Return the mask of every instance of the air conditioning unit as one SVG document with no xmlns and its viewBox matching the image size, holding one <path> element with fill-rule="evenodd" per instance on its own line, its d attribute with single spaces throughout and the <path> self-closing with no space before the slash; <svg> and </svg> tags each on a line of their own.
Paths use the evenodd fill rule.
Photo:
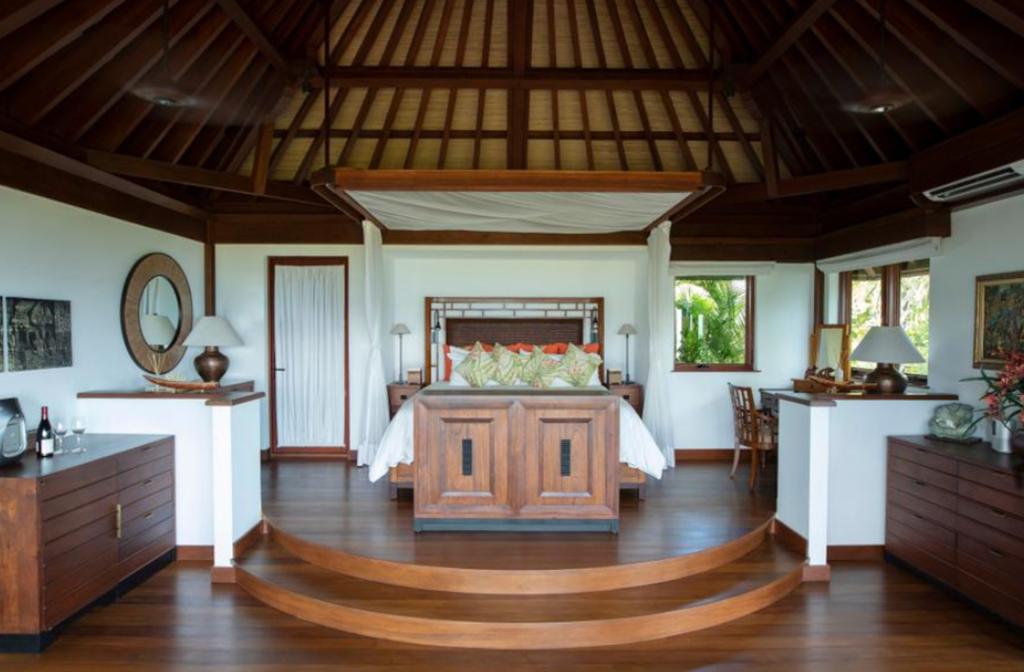
<svg viewBox="0 0 1024 672">
<path fill-rule="evenodd" d="M 1007 165 L 986 171 L 925 191 L 924 196 L 934 202 L 949 203 L 1001 189 L 1024 181 L 1024 159 Z"/>
</svg>

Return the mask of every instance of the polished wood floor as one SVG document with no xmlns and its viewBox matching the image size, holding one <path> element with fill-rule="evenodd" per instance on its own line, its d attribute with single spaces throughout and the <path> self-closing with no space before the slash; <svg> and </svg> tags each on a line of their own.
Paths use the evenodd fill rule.
<svg viewBox="0 0 1024 672">
<path fill-rule="evenodd" d="M 640 644 L 559 651 L 502 651 L 456 650 L 395 643 L 350 634 L 304 622 L 261 603 L 234 585 L 210 585 L 208 564 L 180 561 L 159 573 L 112 605 L 99 606 L 71 623 L 62 636 L 45 654 L 0 655 L 0 671 L 36 670 L 53 672 L 254 670 L 261 672 L 348 670 L 453 670 L 593 672 L 706 669 L 747 670 L 1024 670 L 1024 635 L 900 569 L 880 563 L 836 563 L 831 584 L 804 584 L 774 604 L 723 626 Z M 724 465 L 687 466 L 675 473 L 706 493 L 715 488 L 729 492 Z M 312 495 L 282 491 L 284 469 L 268 470 L 268 481 L 287 502 Z M 640 601 L 608 608 L 641 612 L 647 608 Z M 767 506 L 767 492 L 747 499 L 752 507 Z M 568 614 L 577 608 L 570 600 L 564 607 Z M 693 597 L 699 600 L 701 588 L 695 583 Z M 400 607 L 409 610 L 426 608 L 421 604 Z M 697 540 L 697 521 L 689 521 Z"/>
<path fill-rule="evenodd" d="M 234 586 L 210 586 L 208 565 L 177 562 L 114 604 L 100 607 L 78 619 L 50 649 L 42 655 L 0 655 L 0 670 L 65 672 L 124 671 L 194 671 L 323 672 L 329 670 L 453 670 L 594 672 L 703 669 L 804 671 L 865 670 L 976 671 L 1024 670 L 1024 637 L 898 568 L 875 563 L 837 564 L 831 585 L 805 584 L 774 605 L 742 619 L 713 629 L 637 645 L 567 651 L 507 652 L 441 649 L 383 642 L 312 625 L 265 606 Z"/>
<path fill-rule="evenodd" d="M 572 533 L 572 551 L 567 550 L 564 534 L 510 533 L 412 533 L 412 500 L 407 497 L 396 502 L 389 499 L 387 483 L 369 484 L 365 469 L 356 469 L 345 463 L 276 462 L 265 466 L 263 485 L 265 515 L 277 528 L 307 540 L 356 555 L 414 564 L 489 569 L 542 569 L 603 566 L 659 560 L 718 546 L 753 531 L 774 516 L 774 481 L 765 477 L 754 495 L 748 491 L 744 472 L 731 481 L 724 463 L 688 463 L 667 471 L 661 481 L 649 480 L 645 500 L 639 502 L 632 492 L 622 494 L 620 534 Z"/>
</svg>

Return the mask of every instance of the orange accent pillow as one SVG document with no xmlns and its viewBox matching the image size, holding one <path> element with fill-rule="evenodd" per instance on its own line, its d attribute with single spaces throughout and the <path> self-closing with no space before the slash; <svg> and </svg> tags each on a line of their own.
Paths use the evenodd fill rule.
<svg viewBox="0 0 1024 672">
<path fill-rule="evenodd" d="M 584 344 L 582 348 L 585 353 L 592 354 L 600 354 L 601 350 L 601 345 L 598 343 L 590 343 L 588 344 Z"/>
</svg>

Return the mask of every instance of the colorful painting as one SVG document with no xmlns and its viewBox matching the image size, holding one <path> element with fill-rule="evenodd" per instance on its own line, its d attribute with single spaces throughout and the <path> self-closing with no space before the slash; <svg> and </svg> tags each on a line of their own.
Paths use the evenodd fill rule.
<svg viewBox="0 0 1024 672">
<path fill-rule="evenodd" d="M 974 367 L 979 368 L 1002 367 L 1009 353 L 1024 349 L 1024 271 L 1020 272 L 976 277 L 974 352 Z"/>
<path fill-rule="evenodd" d="M 69 301 L 34 299 L 7 297 L 4 302 L 5 314 L 5 339 L 7 350 L 7 370 L 12 372 L 72 366 L 71 305 Z"/>
</svg>

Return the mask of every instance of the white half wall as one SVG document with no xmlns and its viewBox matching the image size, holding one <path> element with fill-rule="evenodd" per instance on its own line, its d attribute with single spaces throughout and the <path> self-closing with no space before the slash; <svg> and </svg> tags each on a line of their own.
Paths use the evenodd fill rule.
<svg viewBox="0 0 1024 672">
<path fill-rule="evenodd" d="M 973 364 L 974 297 L 976 276 L 1024 270 L 1024 195 L 954 212 L 952 216 L 952 236 L 942 243 L 942 256 L 931 260 L 929 379 L 930 388 L 940 392 L 958 392 L 962 402 L 977 405 L 984 384 L 960 382 L 963 378 L 978 376 Z"/>
<path fill-rule="evenodd" d="M 137 260 L 148 253 L 163 252 L 175 258 L 184 270 L 191 286 L 194 315 L 202 315 L 203 281 L 203 244 L 19 191 L 0 187 L 0 296 L 71 300 L 73 367 L 21 372 L 0 372 L 0 398 L 18 396 L 30 427 L 37 425 L 41 405 L 49 405 L 51 418 L 67 417 L 75 413 L 77 392 L 93 389 L 141 388 L 145 383 L 124 345 L 120 322 L 120 304 L 125 279 Z M 193 374 L 190 353 L 183 360 L 177 371 Z"/>
</svg>

